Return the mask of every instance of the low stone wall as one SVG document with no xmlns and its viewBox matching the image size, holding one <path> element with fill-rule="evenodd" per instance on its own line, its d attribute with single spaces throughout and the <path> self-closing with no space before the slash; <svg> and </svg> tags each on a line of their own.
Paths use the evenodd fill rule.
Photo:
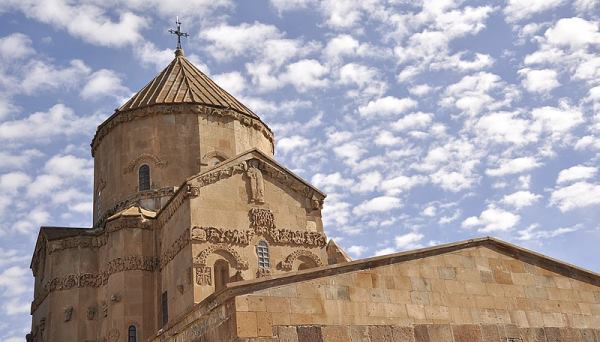
<svg viewBox="0 0 600 342">
<path fill-rule="evenodd" d="M 412 327 L 406 327 L 390 325 L 366 326 L 339 326 L 335 325 L 327 326 L 282 326 L 274 327 L 274 337 L 240 338 L 239 342 L 266 342 L 270 341 L 287 342 L 420 342 L 570 342 L 600 342 L 600 329 L 550 328 L 519 328 L 514 325 L 489 325 L 473 324 L 459 325 L 437 324 L 423 324 Z"/>
</svg>

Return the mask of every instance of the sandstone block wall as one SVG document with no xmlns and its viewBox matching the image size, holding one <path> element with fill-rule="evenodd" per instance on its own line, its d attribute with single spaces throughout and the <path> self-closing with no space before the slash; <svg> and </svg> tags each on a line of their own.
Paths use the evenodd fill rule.
<svg viewBox="0 0 600 342">
<path fill-rule="evenodd" d="M 576 336 L 589 336 L 591 329 L 600 328 L 600 287 L 564 276 L 518 260 L 485 247 L 479 247 L 385 266 L 321 278 L 263 290 L 250 294 L 236 297 L 237 336 L 253 341 L 261 337 L 293 341 L 295 337 L 284 339 L 283 335 L 298 336 L 299 341 L 313 341 L 306 336 L 314 333 L 325 341 L 349 340 L 327 337 L 331 331 L 339 331 L 335 335 L 346 336 L 355 330 L 367 331 L 372 341 L 374 335 L 388 330 L 376 328 L 360 328 L 369 326 L 396 327 L 394 331 L 411 331 L 416 341 L 453 341 L 468 333 L 487 341 L 495 338 L 492 332 L 497 330 L 499 335 L 537 341 L 527 336 L 544 336 L 553 341 L 563 341 L 552 337 L 572 333 Z M 422 336 L 439 336 L 428 339 Z M 575 342 L 584 337 L 574 337 Z M 307 330 L 302 330 L 307 326 L 314 327 Z"/>
</svg>

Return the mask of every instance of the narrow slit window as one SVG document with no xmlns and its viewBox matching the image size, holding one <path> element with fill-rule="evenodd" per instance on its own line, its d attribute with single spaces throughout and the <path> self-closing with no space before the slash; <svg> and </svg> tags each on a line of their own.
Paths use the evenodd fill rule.
<svg viewBox="0 0 600 342">
<path fill-rule="evenodd" d="M 264 241 L 260 241 L 257 246 L 258 263 L 258 267 L 261 268 L 268 268 L 270 267 L 269 254 L 268 246 L 266 242 Z"/>
<path fill-rule="evenodd" d="M 168 300 L 167 293 L 166 291 L 162 293 L 161 301 L 162 315 L 162 326 L 165 326 L 168 322 L 169 318 L 168 317 Z"/>
<path fill-rule="evenodd" d="M 134 325 L 130 325 L 128 329 L 128 342 L 137 342 L 137 333 L 136 328 Z"/>
<path fill-rule="evenodd" d="M 146 164 L 140 166 L 139 171 L 139 191 L 143 191 L 150 190 L 150 167 Z"/>
</svg>

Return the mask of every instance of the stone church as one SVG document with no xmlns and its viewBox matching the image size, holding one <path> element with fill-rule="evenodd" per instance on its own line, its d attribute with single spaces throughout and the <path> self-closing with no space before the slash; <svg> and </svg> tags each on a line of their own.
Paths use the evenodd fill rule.
<svg viewBox="0 0 600 342">
<path fill-rule="evenodd" d="M 288 342 L 379 341 L 435 342 L 440 341 L 600 341 L 600 275 L 493 238 L 481 238 L 378 257 L 352 261 L 335 242 L 326 240 L 321 215 L 325 194 L 274 160 L 274 135 L 270 128 L 253 112 L 211 80 L 186 59 L 182 49 L 176 49 L 174 61 L 98 127 L 90 146 L 94 162 L 93 224 L 92 228 L 41 227 L 30 266 L 35 278 L 34 298 L 31 306 L 32 328 L 27 341 L 284 341 Z"/>
</svg>

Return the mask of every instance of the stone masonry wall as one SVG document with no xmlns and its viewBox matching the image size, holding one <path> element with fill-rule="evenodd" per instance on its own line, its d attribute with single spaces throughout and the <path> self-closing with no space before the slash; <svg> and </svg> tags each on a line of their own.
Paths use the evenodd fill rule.
<svg viewBox="0 0 600 342">
<path fill-rule="evenodd" d="M 474 336 L 473 341 L 497 341 L 495 330 L 503 341 L 595 341 L 590 329 L 600 329 L 600 287 L 552 272 L 544 268 L 527 263 L 485 247 L 475 247 L 409 261 L 279 286 L 236 297 L 237 335 L 245 341 L 350 341 L 347 337 L 362 331 L 373 341 L 398 341 L 394 338 L 382 339 L 374 336 L 387 336 L 403 331 L 417 341 L 471 341 L 460 336 Z M 571 334 L 577 337 L 556 337 Z M 370 341 L 366 338 L 350 340 Z"/>
</svg>

